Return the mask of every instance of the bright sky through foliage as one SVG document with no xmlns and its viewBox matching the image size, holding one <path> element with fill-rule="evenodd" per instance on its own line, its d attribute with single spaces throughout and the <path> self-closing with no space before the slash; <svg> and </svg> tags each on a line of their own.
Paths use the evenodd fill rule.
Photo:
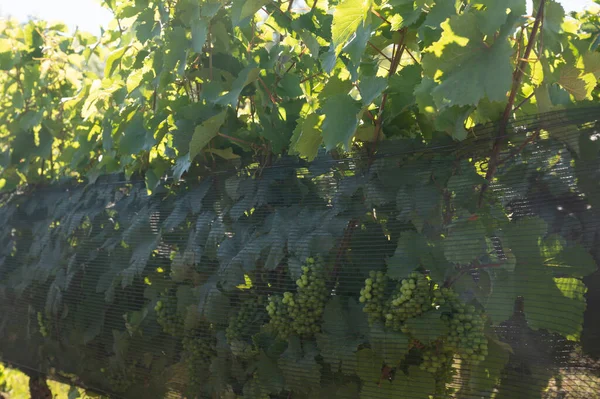
<svg viewBox="0 0 600 399">
<path fill-rule="evenodd" d="M 111 12 L 99 5 L 101 0 L 22 0 L 18 1 L 12 0 L 0 0 L 0 17 L 12 16 L 20 20 L 25 20 L 30 16 L 34 16 L 41 19 L 53 21 L 63 21 L 73 29 L 76 27 L 94 33 L 98 33 L 100 26 L 106 27 L 112 18 Z M 559 0 L 567 11 L 580 10 L 593 3 L 591 0 Z"/>
</svg>

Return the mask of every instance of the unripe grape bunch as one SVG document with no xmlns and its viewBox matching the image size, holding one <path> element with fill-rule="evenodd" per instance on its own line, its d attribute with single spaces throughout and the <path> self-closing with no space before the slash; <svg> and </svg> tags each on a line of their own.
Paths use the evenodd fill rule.
<svg viewBox="0 0 600 399">
<path fill-rule="evenodd" d="M 159 299 L 156 304 L 154 309 L 157 314 L 157 321 L 162 327 L 164 332 L 175 337 L 181 336 L 184 329 L 184 321 L 182 316 L 177 313 L 177 300 L 175 295 L 165 292 Z"/>
<path fill-rule="evenodd" d="M 368 314 L 369 323 L 372 323 L 382 318 L 386 309 L 386 303 L 385 292 L 389 279 L 383 272 L 379 271 L 377 272 L 371 271 L 368 278 L 365 281 L 365 285 L 363 289 L 361 289 L 359 301 L 365 304 L 364 308 L 364 312 Z"/>
<path fill-rule="evenodd" d="M 242 302 L 238 312 L 230 318 L 228 326 L 226 330 L 226 337 L 229 343 L 231 343 L 236 340 L 245 339 L 251 336 L 262 324 L 265 317 L 264 296 L 258 296 L 247 299 Z"/>
<path fill-rule="evenodd" d="M 296 293 L 286 292 L 281 296 L 273 296 L 269 298 L 269 303 L 266 308 L 270 318 L 270 324 L 276 333 L 282 337 L 286 337 L 293 333 L 303 336 L 309 336 L 320 331 L 321 320 L 326 301 L 328 297 L 328 291 L 326 285 L 326 276 L 323 263 L 313 258 L 308 258 L 302 269 L 302 274 L 296 282 Z"/>
</svg>

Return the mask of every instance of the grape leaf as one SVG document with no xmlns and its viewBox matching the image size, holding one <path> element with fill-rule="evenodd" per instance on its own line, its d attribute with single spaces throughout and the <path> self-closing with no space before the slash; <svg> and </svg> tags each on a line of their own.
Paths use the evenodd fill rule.
<svg viewBox="0 0 600 399">
<path fill-rule="evenodd" d="M 421 370 L 418 367 L 412 366 L 408 368 L 408 375 L 401 371 L 395 374 L 393 381 L 385 379 L 379 382 L 374 382 L 370 381 L 365 383 L 361 390 L 361 399 L 377 398 L 388 399 L 397 399 L 400 393 L 406 393 L 412 399 L 429 399 L 434 392 L 435 388 L 435 380 L 432 374 L 426 372 Z"/>
<path fill-rule="evenodd" d="M 323 140 L 328 151 L 335 148 L 338 144 L 342 144 L 348 150 L 351 138 L 353 137 L 358 126 L 358 119 L 357 115 L 360 110 L 360 105 L 348 95 L 342 94 L 338 94 L 328 98 L 322 106 L 323 113 L 326 115 L 322 125 Z"/>
<path fill-rule="evenodd" d="M 285 388 L 291 391 L 308 394 L 312 392 L 318 392 L 320 387 L 321 373 L 321 368 L 314 358 L 319 354 L 313 343 L 306 341 L 301 343 L 300 339 L 296 337 L 291 337 L 288 342 L 288 348 L 279 359 L 278 363 L 284 377 L 285 383 Z"/>
<path fill-rule="evenodd" d="M 234 0 L 231 12 L 231 17 L 234 28 L 235 27 L 245 23 L 248 18 L 253 16 L 257 12 L 264 6 L 272 2 L 270 0 Z"/>
<path fill-rule="evenodd" d="M 477 392 L 488 391 L 492 391 L 493 389 L 499 381 L 504 368 L 509 359 L 509 352 L 506 347 L 491 339 L 488 339 L 488 354 L 484 361 L 470 367 L 470 374 L 469 385 L 472 390 Z"/>
<path fill-rule="evenodd" d="M 333 14 L 332 30 L 332 45 L 335 50 L 336 56 L 340 52 L 342 47 L 355 33 L 359 27 L 365 23 L 372 4 L 372 0 L 344 0 L 337 5 Z"/>
<path fill-rule="evenodd" d="M 322 333 L 316 334 L 316 338 L 320 353 L 324 360 L 332 366 L 333 370 L 340 370 L 344 373 L 350 375 L 355 374 L 356 364 L 355 350 L 366 340 L 365 336 L 368 331 L 368 325 L 364 314 L 358 305 L 354 300 L 349 300 L 345 304 L 340 297 L 335 297 L 327 303 L 323 313 L 323 318 Z"/>
<path fill-rule="evenodd" d="M 407 231 L 402 233 L 399 239 L 397 248 L 393 256 L 387 260 L 388 270 L 388 277 L 398 280 L 406 277 L 420 265 L 421 257 L 425 255 L 429 252 L 428 244 L 424 236 L 412 231 Z"/>
<path fill-rule="evenodd" d="M 555 273 L 576 277 L 583 277 L 594 273 L 598 268 L 596 263 L 588 251 L 580 245 L 576 245 L 576 246 L 564 248 L 560 252 L 546 260 L 545 263 L 548 267 L 555 268 Z"/>
<path fill-rule="evenodd" d="M 484 36 L 477 28 L 476 16 L 470 12 L 459 16 L 453 16 L 442 24 L 443 32 L 440 40 L 427 49 L 422 61 L 424 73 L 439 83 L 432 91 L 433 98 L 438 109 L 454 106 L 464 106 L 477 105 L 484 97 L 492 101 L 503 101 L 511 87 L 513 70 L 510 60 L 513 51 L 508 39 L 516 20 L 512 13 L 503 29 L 491 45 L 484 43 Z"/>
<path fill-rule="evenodd" d="M 203 19 L 198 18 L 193 20 L 191 29 L 192 33 L 192 49 L 197 53 L 201 53 L 207 38 L 208 30 L 208 26 L 207 22 Z"/>
<path fill-rule="evenodd" d="M 480 5 L 484 7 L 477 15 L 479 22 L 478 26 L 482 33 L 486 35 L 492 35 L 506 23 L 508 16 L 507 9 L 510 9 L 514 14 L 523 15 L 526 13 L 526 0 L 511 0 L 500 2 L 493 0 L 476 0 L 471 4 Z"/>
<path fill-rule="evenodd" d="M 359 84 L 359 88 L 363 105 L 369 105 L 384 91 L 387 86 L 387 79 L 382 77 L 372 76 L 368 76 L 366 77 L 362 77 Z"/>
<path fill-rule="evenodd" d="M 189 154 L 190 160 L 193 160 L 201 151 L 218 133 L 226 118 L 226 111 L 221 111 L 221 112 L 202 122 L 202 124 L 196 127 L 189 145 Z"/>
<path fill-rule="evenodd" d="M 382 360 L 373 350 L 369 349 L 362 349 L 356 353 L 357 361 L 357 374 L 364 383 L 378 383 L 381 376 Z"/>
<path fill-rule="evenodd" d="M 464 219 L 455 222 L 449 230 L 447 237 L 443 242 L 445 255 L 448 261 L 461 264 L 469 264 L 485 253 L 486 247 L 486 243 L 485 239 L 486 231 L 480 220 L 474 220 Z"/>
<path fill-rule="evenodd" d="M 384 360 L 387 365 L 395 368 L 408 352 L 409 346 L 409 337 L 401 332 L 387 331 L 381 323 L 371 325 L 369 336 L 369 342 L 373 351 Z"/>
<path fill-rule="evenodd" d="M 290 142 L 291 152 L 307 158 L 310 161 L 314 160 L 318 153 L 319 148 L 322 142 L 322 139 L 320 127 L 324 117 L 314 113 L 309 115 L 304 119 L 299 119 Z"/>
</svg>

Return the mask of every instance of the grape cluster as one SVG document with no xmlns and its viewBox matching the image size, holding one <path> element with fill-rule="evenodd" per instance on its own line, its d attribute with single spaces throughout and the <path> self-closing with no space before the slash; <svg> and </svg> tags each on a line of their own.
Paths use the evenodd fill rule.
<svg viewBox="0 0 600 399">
<path fill-rule="evenodd" d="M 365 286 L 362 290 L 361 288 L 359 301 L 365 304 L 364 308 L 364 312 L 368 314 L 369 323 L 372 323 L 382 318 L 386 308 L 385 290 L 388 284 L 389 279 L 383 272 L 379 271 L 380 272 L 371 271 L 368 278 L 365 281 Z"/>
<path fill-rule="evenodd" d="M 432 295 L 429 281 L 426 276 L 420 273 L 412 272 L 407 279 L 403 279 L 398 285 L 388 304 L 389 305 L 385 316 L 386 320 L 386 326 L 390 327 L 395 330 L 402 330 L 404 322 L 409 319 L 418 316 L 427 311 L 432 309 L 433 305 Z"/>
<path fill-rule="evenodd" d="M 450 290 L 443 289 L 452 313 L 443 315 L 443 319 L 447 322 L 450 328 L 450 333 L 447 339 L 447 347 L 456 352 L 462 360 L 477 363 L 484 360 L 488 353 L 487 340 L 484 332 L 485 320 L 485 316 L 482 311 L 477 310 L 473 305 L 468 305 L 458 300 L 457 294 Z"/>
<path fill-rule="evenodd" d="M 177 311 L 177 301 L 175 296 L 166 292 L 159 299 L 156 304 L 155 309 L 157 316 L 157 320 L 163 329 L 164 332 L 173 336 L 177 337 L 182 335 L 184 327 L 184 321 Z"/>
<path fill-rule="evenodd" d="M 48 331 L 48 327 L 45 318 L 41 312 L 37 312 L 37 319 L 38 325 L 40 332 L 43 337 L 47 337 L 49 335 Z"/>
<path fill-rule="evenodd" d="M 303 275 L 296 281 L 297 289 L 295 293 L 286 292 L 282 296 L 274 296 L 269 298 L 269 302 L 266 308 L 270 318 L 270 324 L 276 333 L 282 337 L 286 337 L 293 333 L 303 336 L 309 336 L 320 331 L 320 323 L 323 311 L 328 295 L 323 264 L 308 257 L 306 265 L 302 266 Z"/>
<path fill-rule="evenodd" d="M 216 353 L 215 347 L 216 345 L 216 339 L 209 329 L 197 330 L 193 333 L 183 338 L 182 342 L 184 350 L 186 354 L 186 358 L 189 376 L 190 389 L 196 391 L 201 388 L 205 381 L 206 371 Z"/>
<path fill-rule="evenodd" d="M 456 371 L 453 367 L 454 353 L 443 346 L 443 343 L 438 341 L 432 346 L 422 349 L 422 363 L 419 365 L 420 369 L 433 374 L 436 382 L 435 398 L 444 398 L 451 397 L 451 391 L 447 384 L 451 383 Z"/>
<path fill-rule="evenodd" d="M 228 326 L 226 330 L 226 337 L 229 343 L 231 343 L 237 340 L 248 338 L 262 323 L 265 316 L 264 297 L 260 296 L 248 299 L 242 302 L 238 312 L 230 318 Z"/>
</svg>

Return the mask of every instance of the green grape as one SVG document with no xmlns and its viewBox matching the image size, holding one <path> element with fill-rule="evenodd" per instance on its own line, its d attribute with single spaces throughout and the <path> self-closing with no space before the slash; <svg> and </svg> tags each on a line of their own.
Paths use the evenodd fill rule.
<svg viewBox="0 0 600 399">
<path fill-rule="evenodd" d="M 306 264 L 302 267 L 303 275 L 296 281 L 297 289 L 295 293 L 286 292 L 281 296 L 273 296 L 269 298 L 269 302 L 266 308 L 270 318 L 270 326 L 276 334 L 284 338 L 293 333 L 303 336 L 310 336 L 320 331 L 320 327 L 323 311 L 328 295 L 325 278 L 325 271 L 321 262 L 316 261 L 312 258 L 308 258 Z"/>
<path fill-rule="evenodd" d="M 296 282 L 298 288 L 295 296 L 284 297 L 284 303 L 288 306 L 288 310 L 292 320 L 292 328 L 298 335 L 305 336 L 311 335 L 320 331 L 320 327 L 323 311 L 328 295 L 325 278 L 325 271 L 321 262 L 315 262 L 314 258 L 309 258 L 306 265 L 302 267 L 303 273 L 301 277 Z"/>
<path fill-rule="evenodd" d="M 475 364 L 483 361 L 488 354 L 487 339 L 484 332 L 485 324 L 485 316 L 483 312 L 477 309 L 472 305 L 468 305 L 462 302 L 458 299 L 458 295 L 449 289 L 443 288 L 442 293 L 450 307 L 451 313 L 443 316 L 443 320 L 449 325 L 450 332 L 447 338 L 447 348 L 454 350 L 462 360 Z"/>
<path fill-rule="evenodd" d="M 170 335 L 177 337 L 181 336 L 183 334 L 184 324 L 183 318 L 177 313 L 177 300 L 175 295 L 165 292 L 159 299 L 155 307 L 155 310 L 157 314 L 157 321 L 162 327 L 164 332 Z"/>
<path fill-rule="evenodd" d="M 429 281 L 425 275 L 417 272 L 412 272 L 407 279 L 403 279 L 397 286 L 396 291 L 388 302 L 385 318 L 386 320 L 386 326 L 390 327 L 395 330 L 406 331 L 402 323 L 411 318 L 416 317 L 433 308 L 433 300 Z"/>
<path fill-rule="evenodd" d="M 283 338 L 287 338 L 292 332 L 291 317 L 288 311 L 288 307 L 284 304 L 282 296 L 271 296 L 266 307 L 267 312 L 270 318 L 269 325 L 275 334 Z"/>
<path fill-rule="evenodd" d="M 206 327 L 194 331 L 184 337 L 182 341 L 183 349 L 185 353 L 188 370 L 189 380 L 189 387 L 190 391 L 197 393 L 205 383 L 206 372 L 212 360 L 216 355 L 216 338 L 210 329 Z"/>
<path fill-rule="evenodd" d="M 387 287 L 389 279 L 383 272 L 379 271 L 380 272 L 371 271 L 369 274 L 369 278 L 365 280 L 365 285 L 363 289 L 361 289 L 359 301 L 365 304 L 363 311 L 368 314 L 368 319 L 370 323 L 373 323 L 380 320 L 384 317 L 386 306 L 385 307 L 386 300 L 384 296 L 386 287 Z"/>
<path fill-rule="evenodd" d="M 237 313 L 230 318 L 228 326 L 226 330 L 226 337 L 229 343 L 242 339 L 248 339 L 260 326 L 265 317 L 264 297 L 260 296 L 243 301 Z"/>
<path fill-rule="evenodd" d="M 448 384 L 451 382 L 456 372 L 453 366 L 453 352 L 444 347 L 439 341 L 433 345 L 422 350 L 422 355 L 423 361 L 419 366 L 421 370 L 423 370 L 433 374 L 436 382 L 435 398 L 446 398 L 451 396 L 450 388 L 448 388 Z"/>
</svg>

